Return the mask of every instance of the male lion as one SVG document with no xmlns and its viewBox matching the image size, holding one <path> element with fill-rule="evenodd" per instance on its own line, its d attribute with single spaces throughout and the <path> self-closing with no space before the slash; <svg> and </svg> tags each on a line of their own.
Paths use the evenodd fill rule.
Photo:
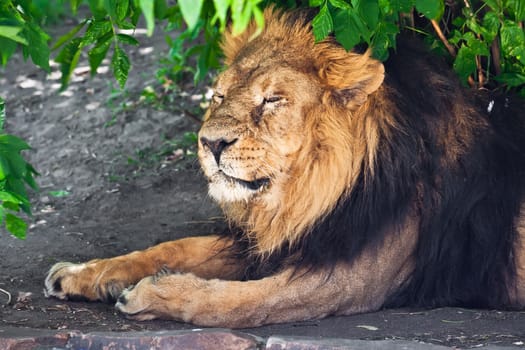
<svg viewBox="0 0 525 350">
<path fill-rule="evenodd" d="M 127 316 L 140 320 L 167 318 L 206 326 L 245 327 L 373 311 L 388 306 L 434 306 L 453 305 L 498 308 L 522 308 L 525 304 L 525 129 L 524 106 L 508 98 L 492 99 L 463 89 L 445 65 L 412 43 L 400 41 L 398 51 L 384 64 L 370 57 L 370 52 L 346 51 L 330 38 L 316 44 L 306 12 L 281 13 L 273 10 L 265 12 L 266 26 L 257 37 L 255 24 L 239 37 L 227 32 L 223 44 L 227 68 L 217 79 L 214 95 L 199 134 L 199 158 L 209 183 L 209 194 L 222 206 L 232 228 L 225 235 L 181 239 L 118 257 L 79 264 L 60 262 L 51 268 L 45 282 L 47 295 L 63 299 L 116 300 L 116 307 Z"/>
</svg>

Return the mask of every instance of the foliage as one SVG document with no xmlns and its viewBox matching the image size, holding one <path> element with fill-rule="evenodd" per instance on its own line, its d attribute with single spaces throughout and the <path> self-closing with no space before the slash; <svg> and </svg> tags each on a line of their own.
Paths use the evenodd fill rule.
<svg viewBox="0 0 525 350">
<path fill-rule="evenodd" d="M 493 78 L 509 87 L 516 87 L 525 96 L 525 34 L 523 27 L 523 20 L 525 20 L 525 1 L 521 0 L 484 0 L 482 1 L 473 1 L 471 5 L 462 7 L 461 13 L 452 20 L 449 40 L 458 49 L 453 64 L 455 70 L 465 81 L 474 76 L 478 85 L 483 86 L 487 79 Z"/>
<path fill-rule="evenodd" d="M 63 88 L 67 85 L 71 74 L 83 50 L 87 51 L 92 74 L 94 74 L 104 58 L 110 56 L 113 73 L 121 88 L 125 84 L 131 64 L 126 51 L 128 45 L 138 45 L 138 41 L 125 30 L 135 29 L 140 16 L 144 15 L 149 35 L 153 32 L 156 19 L 167 23 L 166 32 L 177 30 L 180 35 L 166 36 L 170 50 L 158 75 L 170 80 L 177 80 L 190 73 L 196 81 L 204 79 L 209 70 L 219 67 L 220 50 L 218 44 L 221 33 L 230 21 L 234 33 L 241 33 L 253 17 L 261 28 L 264 23 L 262 7 L 277 6 L 286 8 L 311 7 L 318 11 L 313 21 L 313 32 L 318 41 L 332 34 L 347 50 L 359 44 L 370 45 L 376 58 L 383 60 L 387 58 L 390 49 L 395 48 L 397 35 L 404 29 L 422 34 L 437 51 L 448 54 L 454 68 L 462 80 L 478 87 L 487 86 L 493 88 L 496 81 L 501 86 L 515 89 L 525 95 L 525 35 L 522 27 L 525 16 L 525 0 L 448 0 L 445 5 L 444 0 L 290 0 L 285 1 L 265 0 L 180 0 L 174 5 L 168 5 L 167 0 L 87 0 L 91 16 L 83 20 L 67 34 L 57 40 L 51 48 L 60 50 L 55 59 L 61 66 Z M 51 3 L 63 4 L 66 0 L 5 0 L 0 7 L 0 56 L 4 65 L 19 45 L 26 58 L 30 56 L 34 63 L 48 70 L 49 50 L 46 45 L 50 37 L 38 26 L 42 21 L 42 11 Z M 72 11 L 75 15 L 82 0 L 69 0 Z"/>
<path fill-rule="evenodd" d="M 34 6 L 34 15 L 38 20 L 41 25 L 59 24 L 62 20 L 68 13 L 66 4 L 66 0 L 33 0 L 32 2 Z"/>
<path fill-rule="evenodd" d="M 0 2 L 0 58 L 2 65 L 5 65 L 9 59 L 16 50 L 18 46 L 22 46 L 22 52 L 25 59 L 31 56 L 32 62 L 47 71 L 50 69 L 49 60 L 50 50 L 47 43 L 50 38 L 40 27 L 39 22 L 39 10 L 29 1 L 17 1 L 7 0 Z"/>
<path fill-rule="evenodd" d="M 0 224 L 5 226 L 8 231 L 16 237 L 23 239 L 26 235 L 27 225 L 24 220 L 19 217 L 15 213 L 22 211 L 29 215 L 31 214 L 29 201 L 26 186 L 27 185 L 34 189 L 38 189 L 33 177 L 37 174 L 33 167 L 28 163 L 24 159 L 19 153 L 30 148 L 24 141 L 17 137 L 3 132 L 3 123 L 5 119 L 5 105 L 3 99 L 0 98 L 0 202 Z"/>
<path fill-rule="evenodd" d="M 443 2 L 439 0 L 405 0 L 391 1 L 387 0 L 371 1 L 316 0 L 310 0 L 310 6 L 321 8 L 313 21 L 313 31 L 317 40 L 321 40 L 331 33 L 335 34 L 336 39 L 348 50 L 360 43 L 366 43 L 372 47 L 374 56 L 382 60 L 388 58 L 388 49 L 395 47 L 395 37 L 400 32 L 399 17 L 405 13 L 411 13 L 413 8 L 430 19 L 440 18 L 443 13 Z"/>
<path fill-rule="evenodd" d="M 380 0 L 376 1 L 310 0 L 309 4 L 320 9 L 313 21 L 313 30 L 317 40 L 321 40 L 333 32 L 336 38 L 345 48 L 349 49 L 360 43 L 365 43 L 372 47 L 374 56 L 382 60 L 387 59 L 390 48 L 395 48 L 396 36 L 403 28 L 423 34 L 431 46 L 449 54 L 453 67 L 463 81 L 473 86 L 482 87 L 494 80 L 525 95 L 525 34 L 523 30 L 523 21 L 525 17 L 525 0 L 478 0 L 448 1 L 445 7 L 442 0 Z M 421 13 L 426 19 L 416 16 Z"/>
</svg>

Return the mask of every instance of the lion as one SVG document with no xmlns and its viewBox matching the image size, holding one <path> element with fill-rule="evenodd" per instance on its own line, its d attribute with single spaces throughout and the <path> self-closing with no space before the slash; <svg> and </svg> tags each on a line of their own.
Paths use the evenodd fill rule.
<svg viewBox="0 0 525 350">
<path fill-rule="evenodd" d="M 80 263 L 60 262 L 51 267 L 45 281 L 45 294 L 59 299 L 116 302 L 116 308 L 126 316 L 136 320 L 171 319 L 203 326 L 239 328 L 323 318 L 332 315 L 348 315 L 401 306 L 422 307 L 459 306 L 521 310 L 525 304 L 525 132 L 524 103 L 507 96 L 492 97 L 487 93 L 465 89 L 448 66 L 412 40 L 399 40 L 398 48 L 384 64 L 372 57 L 370 49 L 345 50 L 332 37 L 316 42 L 312 32 L 310 13 L 303 11 L 287 11 L 265 10 L 265 26 L 261 33 L 253 22 L 241 36 L 226 32 L 222 44 L 227 68 L 217 76 L 214 93 L 198 136 L 198 156 L 209 185 L 209 195 L 221 205 L 230 226 L 224 234 L 180 239 L 117 257 Z"/>
</svg>

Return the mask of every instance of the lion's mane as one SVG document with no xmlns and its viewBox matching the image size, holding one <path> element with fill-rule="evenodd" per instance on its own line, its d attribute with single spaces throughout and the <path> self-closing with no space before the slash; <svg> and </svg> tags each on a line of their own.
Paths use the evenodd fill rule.
<svg viewBox="0 0 525 350">
<path fill-rule="evenodd" d="M 256 36 L 257 28 L 253 25 L 241 36 L 227 35 L 223 44 L 227 65 L 253 54 L 263 45 L 288 52 L 289 63 L 315 76 L 325 93 L 322 104 L 313 104 L 304 112 L 308 125 L 301 151 L 296 154 L 296 167 L 290 170 L 285 190 L 272 202 L 222 203 L 233 227 L 226 233 L 237 237 L 236 252 L 253 262 L 246 271 L 246 279 L 261 278 L 289 265 L 310 269 L 329 267 L 342 260 L 350 264 L 363 250 L 381 248 L 389 227 L 401 225 L 407 215 L 416 215 L 418 223 L 418 242 L 414 258 L 415 270 L 400 292 L 390 298 L 388 305 L 406 304 L 432 306 L 461 304 L 505 307 L 509 301 L 507 293 L 515 271 L 513 252 L 517 234 L 514 219 L 518 217 L 525 190 L 525 144 L 522 105 L 507 97 L 492 97 L 466 91 L 444 63 L 412 40 L 400 40 L 397 49 L 383 66 L 370 57 L 370 52 L 347 52 L 330 38 L 316 44 L 308 22 L 311 17 L 303 12 L 293 12 L 288 14 L 267 16 L 264 31 Z M 488 113 L 487 106 L 491 97 L 495 107 Z"/>
</svg>

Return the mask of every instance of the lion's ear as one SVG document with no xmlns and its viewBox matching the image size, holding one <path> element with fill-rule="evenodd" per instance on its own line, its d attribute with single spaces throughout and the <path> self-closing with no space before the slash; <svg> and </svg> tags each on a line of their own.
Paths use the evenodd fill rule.
<svg viewBox="0 0 525 350">
<path fill-rule="evenodd" d="M 326 98 L 330 98 L 339 104 L 343 104 L 348 108 L 352 109 L 360 106 L 367 100 L 368 96 L 377 90 L 381 85 L 384 79 L 384 65 L 379 61 L 370 57 L 370 49 L 362 55 L 354 52 L 348 52 L 341 48 L 335 49 L 332 46 L 330 50 L 321 50 L 318 55 L 318 73 L 321 80 L 326 87 L 328 92 Z"/>
</svg>

